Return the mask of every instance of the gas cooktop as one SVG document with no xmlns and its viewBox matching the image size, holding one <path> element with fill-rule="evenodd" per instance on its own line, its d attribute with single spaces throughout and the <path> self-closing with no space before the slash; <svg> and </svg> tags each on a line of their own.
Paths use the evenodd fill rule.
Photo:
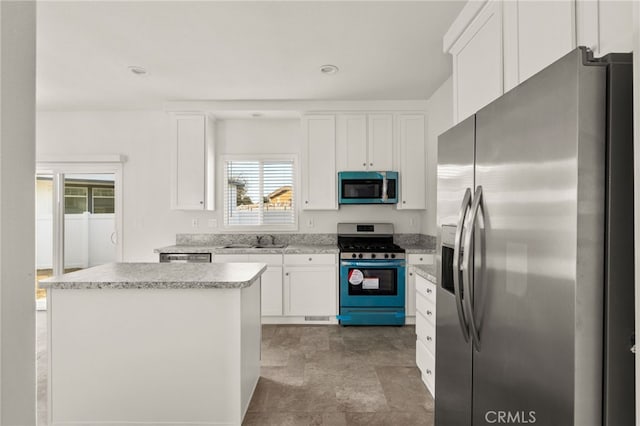
<svg viewBox="0 0 640 426">
<path fill-rule="evenodd" d="M 377 259 L 381 260 L 400 259 L 405 259 L 405 250 L 393 242 L 393 224 L 360 224 L 342 223 L 338 225 L 338 246 L 341 253 L 339 258 L 358 260 L 363 259 L 372 260 Z"/>
</svg>

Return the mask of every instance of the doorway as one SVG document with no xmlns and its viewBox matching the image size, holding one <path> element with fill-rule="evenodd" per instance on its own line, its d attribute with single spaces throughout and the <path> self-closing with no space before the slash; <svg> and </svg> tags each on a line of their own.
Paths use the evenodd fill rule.
<svg viewBox="0 0 640 426">
<path fill-rule="evenodd" d="M 38 281 L 51 276 L 71 272 L 106 263 L 120 261 L 122 257 L 121 218 L 122 213 L 121 192 L 121 163 L 98 164 L 86 163 L 49 163 L 37 165 L 36 180 L 36 274 L 35 293 L 37 310 L 46 310 L 46 291 L 38 287 Z"/>
</svg>

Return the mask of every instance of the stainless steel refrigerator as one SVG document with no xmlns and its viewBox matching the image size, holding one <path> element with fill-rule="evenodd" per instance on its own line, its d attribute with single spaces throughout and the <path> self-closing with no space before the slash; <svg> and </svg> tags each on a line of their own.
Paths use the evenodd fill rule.
<svg viewBox="0 0 640 426">
<path fill-rule="evenodd" d="M 634 425 L 634 356 L 632 352 L 634 319 L 633 234 L 632 65 L 631 54 L 612 54 L 596 60 L 585 48 L 576 49 L 438 137 L 438 251 L 436 258 L 438 280 L 436 318 L 435 425 L 440 426 L 507 424 L 535 424 L 547 426 Z"/>
</svg>

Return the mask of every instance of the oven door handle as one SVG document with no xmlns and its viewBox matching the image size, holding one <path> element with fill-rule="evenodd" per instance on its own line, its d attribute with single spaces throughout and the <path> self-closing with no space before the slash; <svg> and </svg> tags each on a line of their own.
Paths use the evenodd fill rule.
<svg viewBox="0 0 640 426">
<path fill-rule="evenodd" d="M 372 267 L 379 268 L 388 267 L 392 267 L 396 268 L 405 266 L 403 261 L 398 262 L 372 261 L 342 261 L 340 266 L 355 267 Z"/>
</svg>

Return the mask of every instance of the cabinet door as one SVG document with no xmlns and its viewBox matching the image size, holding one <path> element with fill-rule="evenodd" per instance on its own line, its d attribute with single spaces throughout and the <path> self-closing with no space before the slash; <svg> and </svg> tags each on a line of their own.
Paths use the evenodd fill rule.
<svg viewBox="0 0 640 426">
<path fill-rule="evenodd" d="M 391 114 L 370 114 L 368 117 L 368 145 L 367 166 L 368 170 L 381 171 L 387 171 L 394 170 L 393 157 L 394 152 L 393 145 L 393 118 Z"/>
<path fill-rule="evenodd" d="M 633 48 L 633 31 L 634 1 L 610 1 L 576 0 L 576 7 L 577 45 L 590 47 L 594 51 L 594 56 L 599 57 L 614 52 L 631 52 Z"/>
<path fill-rule="evenodd" d="M 367 146 L 368 142 L 367 135 L 367 117 L 363 114 L 346 114 L 337 116 L 337 167 L 338 171 L 352 171 L 367 170 Z"/>
<path fill-rule="evenodd" d="M 303 153 L 303 167 L 302 171 L 303 183 L 303 197 L 302 210 L 337 210 L 336 185 L 336 144 L 335 117 L 330 115 L 303 116 L 303 130 L 305 139 Z"/>
<path fill-rule="evenodd" d="M 489 0 L 473 21 L 452 47 L 450 51 L 453 61 L 454 111 L 454 121 L 458 123 L 503 94 L 502 14 L 502 1 Z"/>
<path fill-rule="evenodd" d="M 407 316 L 416 316 L 416 278 L 414 273 L 411 267 L 408 267 L 408 273 L 406 279 L 406 305 L 405 307 Z"/>
<path fill-rule="evenodd" d="M 575 0 L 557 0 L 540 2 L 526 1 L 515 1 L 505 2 L 503 11 L 504 23 L 504 55 L 505 91 L 509 90 L 571 51 L 576 47 Z"/>
<path fill-rule="evenodd" d="M 284 281 L 284 301 L 285 305 L 284 309 L 285 315 L 294 316 L 329 316 L 336 315 L 337 311 L 337 285 L 336 268 L 332 266 L 321 266 L 317 267 L 286 267 Z"/>
<path fill-rule="evenodd" d="M 171 208 L 185 210 L 202 210 L 206 209 L 213 210 L 213 143 L 210 124 L 204 114 L 177 114 L 172 117 L 172 140 L 173 146 L 171 162 Z"/>
<path fill-rule="evenodd" d="M 262 305 L 261 312 L 262 316 L 281 316 L 283 313 L 282 309 L 283 305 L 283 280 L 282 274 L 283 268 L 280 266 L 268 266 L 268 267 L 261 277 L 261 301 Z"/>
<path fill-rule="evenodd" d="M 399 132 L 400 182 L 400 202 L 397 207 L 400 209 L 426 209 L 426 166 L 425 143 L 425 124 L 424 115 L 400 115 L 398 119 Z"/>
<path fill-rule="evenodd" d="M 213 262 L 218 263 L 235 263 L 239 262 L 243 263 L 245 262 L 249 262 L 249 255 L 245 254 L 216 254 L 214 257 Z"/>
</svg>

